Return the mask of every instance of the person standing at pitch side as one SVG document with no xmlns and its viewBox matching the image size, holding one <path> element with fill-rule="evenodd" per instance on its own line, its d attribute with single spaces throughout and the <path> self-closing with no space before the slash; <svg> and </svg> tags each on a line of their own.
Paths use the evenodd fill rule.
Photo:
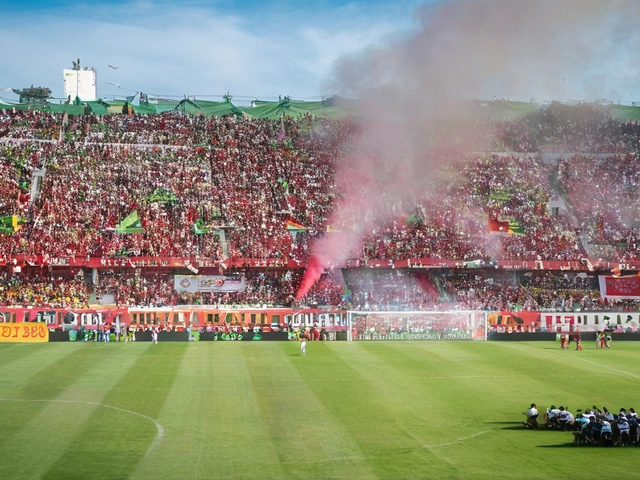
<svg viewBox="0 0 640 480">
<path fill-rule="evenodd" d="M 304 331 L 303 331 L 300 336 L 300 343 L 301 341 L 300 347 L 299 356 L 303 355 L 307 356 L 306 347 L 308 336 L 308 334 Z"/>
</svg>

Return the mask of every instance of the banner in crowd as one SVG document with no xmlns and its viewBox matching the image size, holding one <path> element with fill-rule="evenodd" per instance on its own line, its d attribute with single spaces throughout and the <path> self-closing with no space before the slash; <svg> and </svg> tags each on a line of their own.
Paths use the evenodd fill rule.
<svg viewBox="0 0 640 480">
<path fill-rule="evenodd" d="M 197 275 L 190 276 L 182 275 L 175 275 L 174 280 L 174 289 L 178 292 L 187 292 L 191 293 L 202 292 L 236 292 L 245 290 L 245 277 L 242 275 L 233 276 Z"/>
<path fill-rule="evenodd" d="M 49 338 L 49 331 L 45 323 L 32 323 L 27 322 L 23 323 L 0 324 L 0 342 L 10 342 L 14 343 L 21 342 L 26 342 L 30 343 L 39 342 L 48 342 Z"/>
<path fill-rule="evenodd" d="M 217 269 L 221 267 L 226 269 L 234 267 L 241 268 L 276 268 L 299 269 L 305 268 L 305 262 L 289 259 L 276 258 L 272 259 L 255 259 L 242 257 L 220 261 L 212 258 L 152 257 L 132 257 L 126 256 L 106 257 L 65 256 L 37 255 L 22 255 L 11 256 L 0 256 L 0 267 L 15 265 L 20 266 L 38 266 L 42 265 L 56 267 L 115 268 L 179 268 L 191 266 L 197 268 L 208 268 L 213 267 Z"/>
<path fill-rule="evenodd" d="M 617 300 L 629 299 L 636 300 L 640 300 L 640 277 L 636 275 L 628 276 L 622 276 L 621 277 L 600 275 L 599 278 L 599 282 L 601 297 Z"/>
</svg>

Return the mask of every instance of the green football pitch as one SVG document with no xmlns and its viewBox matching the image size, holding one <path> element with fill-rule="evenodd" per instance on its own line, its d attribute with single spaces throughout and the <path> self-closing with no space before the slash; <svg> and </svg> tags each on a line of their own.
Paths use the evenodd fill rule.
<svg viewBox="0 0 640 480">
<path fill-rule="evenodd" d="M 424 479 L 460 479 L 637 478 L 637 447 L 611 448 L 572 445 L 572 434 L 556 431 L 532 431 L 522 428 L 523 413 L 533 401 L 541 411 L 552 404 L 566 406 L 570 411 L 595 405 L 617 411 L 621 408 L 640 407 L 640 342 L 616 342 L 610 350 L 597 350 L 587 343 L 583 351 L 561 350 L 557 342 L 317 342 L 308 344 L 308 357 L 299 357 L 297 342 L 89 343 L 0 344 L 0 479 Z"/>
</svg>

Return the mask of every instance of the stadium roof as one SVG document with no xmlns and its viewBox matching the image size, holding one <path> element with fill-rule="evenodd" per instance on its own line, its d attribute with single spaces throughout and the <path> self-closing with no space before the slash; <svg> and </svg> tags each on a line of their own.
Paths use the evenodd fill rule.
<svg viewBox="0 0 640 480">
<path fill-rule="evenodd" d="M 307 114 L 337 118 L 342 118 L 356 113 L 355 103 L 358 101 L 336 96 L 318 101 L 300 101 L 285 97 L 277 101 L 254 100 L 250 106 L 239 107 L 233 104 L 230 96 L 221 101 L 198 100 L 194 98 L 180 100 L 152 99 L 134 103 L 134 97 L 127 97 L 127 100 L 109 100 L 83 101 L 77 97 L 73 103 L 48 103 L 44 105 L 11 102 L 0 98 L 0 109 L 32 110 L 67 113 L 71 115 L 90 113 L 97 115 L 119 114 L 130 112 L 141 114 L 155 114 L 172 111 L 208 116 L 244 115 L 261 119 L 279 119 L 283 115 L 294 117 Z M 475 100 L 470 102 L 472 108 L 466 113 L 472 116 L 497 120 L 521 118 L 533 113 L 541 108 L 540 104 L 533 102 L 522 102 L 506 100 L 496 100 L 490 101 Z M 633 120 L 640 121 L 640 106 L 609 105 L 610 116 L 618 120 Z M 576 106 L 559 102 L 551 102 L 569 108 Z"/>
<path fill-rule="evenodd" d="M 112 100 L 83 101 L 77 97 L 73 103 L 55 104 L 49 102 L 45 105 L 18 103 L 0 103 L 0 109 L 32 110 L 54 112 L 66 112 L 71 115 L 90 113 L 97 115 L 117 114 L 129 111 L 142 114 L 154 114 L 169 111 L 176 111 L 198 115 L 212 116 L 241 115 L 247 115 L 255 118 L 278 119 L 284 114 L 295 117 L 301 114 L 310 114 L 316 116 L 326 116 L 340 118 L 353 114 L 353 108 L 349 108 L 353 102 L 339 97 L 333 97 L 325 100 L 309 102 L 305 101 L 293 101 L 288 96 L 278 101 L 265 101 L 257 100 L 252 102 L 252 106 L 238 107 L 232 103 L 231 97 L 227 97 L 221 102 L 191 99 L 186 99 L 179 101 L 160 99 L 152 99 L 136 104 L 132 100 Z"/>
</svg>

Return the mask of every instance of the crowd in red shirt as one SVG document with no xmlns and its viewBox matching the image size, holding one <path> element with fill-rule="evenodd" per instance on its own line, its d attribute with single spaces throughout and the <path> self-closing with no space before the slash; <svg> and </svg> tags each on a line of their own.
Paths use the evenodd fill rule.
<svg viewBox="0 0 640 480">
<path fill-rule="evenodd" d="M 14 234 L 0 234 L 0 260 L 7 265 L 0 277 L 0 304 L 84 305 L 110 294 L 119 305 L 171 305 L 189 303 L 291 305 L 314 241 L 326 234 L 329 219 L 338 198 L 358 193 L 358 188 L 346 192 L 335 182 L 338 164 L 349 162 L 360 127 L 356 118 L 334 119 L 305 116 L 274 121 L 237 117 L 208 117 L 169 113 L 154 115 L 81 115 L 67 118 L 58 113 L 0 111 L 0 216 L 15 216 L 25 221 Z M 509 150 L 509 154 L 452 155 L 448 161 L 459 167 L 457 181 L 443 182 L 434 190 L 379 207 L 375 223 L 361 232 L 362 248 L 355 259 L 365 266 L 375 259 L 391 261 L 426 258 L 490 263 L 495 260 L 578 260 L 594 256 L 620 262 L 636 259 L 638 249 L 636 215 L 639 185 L 635 154 L 640 130 L 633 122 L 619 122 L 590 111 L 583 123 L 570 119 L 552 129 L 543 116 L 494 123 L 493 150 Z M 570 293 L 538 285 L 535 295 L 521 278 L 516 282 L 482 276 L 430 275 L 381 278 L 370 284 L 328 270 L 303 299 L 305 303 L 363 308 L 584 308 L 604 308 L 593 284 L 567 289 Z M 247 286 L 244 292 L 220 294 L 180 294 L 173 289 L 173 273 L 136 270 L 100 270 L 96 284 L 80 269 L 52 270 L 31 264 L 40 256 L 81 258 L 130 257 L 207 258 L 225 268 L 225 261 L 256 259 L 293 260 L 300 269 L 241 268 Z M 145 232 L 120 234 L 115 231 L 122 220 L 135 211 Z M 488 220 L 516 222 L 523 235 L 488 232 Z M 541 141 L 563 154 L 552 160 L 540 154 Z M 305 230 L 294 234 L 285 227 L 288 219 L 305 226 Z M 20 272 L 16 268 L 15 258 L 27 259 Z M 196 234 L 193 226 L 198 222 L 208 233 Z M 554 199 L 560 207 L 549 208 Z"/>
</svg>

